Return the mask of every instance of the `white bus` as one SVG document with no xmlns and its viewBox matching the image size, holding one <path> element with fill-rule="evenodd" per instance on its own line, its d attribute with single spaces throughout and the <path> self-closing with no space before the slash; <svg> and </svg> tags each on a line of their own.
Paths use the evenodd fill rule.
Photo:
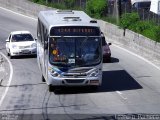
<svg viewBox="0 0 160 120">
<path fill-rule="evenodd" d="M 101 32 L 99 27 L 96 21 L 91 19 L 89 16 L 82 11 L 62 10 L 52 10 L 48 11 L 41 11 L 38 16 L 37 35 L 37 58 L 38 64 L 42 74 L 42 81 L 47 83 L 49 90 L 56 86 L 85 86 L 89 85 L 94 86 L 100 86 L 102 82 L 102 58 L 103 60 L 102 51 Z"/>
</svg>

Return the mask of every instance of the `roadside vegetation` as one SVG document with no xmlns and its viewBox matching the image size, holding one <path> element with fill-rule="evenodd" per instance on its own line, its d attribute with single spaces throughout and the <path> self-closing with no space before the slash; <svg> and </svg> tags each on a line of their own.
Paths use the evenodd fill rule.
<svg viewBox="0 0 160 120">
<path fill-rule="evenodd" d="M 124 29 L 124 36 L 125 34 L 125 29 L 129 29 L 135 32 L 143 35 L 151 39 L 157 41 L 155 42 L 160 42 L 160 26 L 159 26 L 154 22 L 151 20 L 144 21 L 140 20 L 138 13 L 135 13 L 134 12 L 130 13 L 122 14 L 120 21 L 120 27 Z"/>
<path fill-rule="evenodd" d="M 124 36 L 125 34 L 125 30 L 128 29 L 132 30 L 133 31 L 143 35 L 157 42 L 160 42 L 160 26 L 156 24 L 156 23 L 151 20 L 144 21 L 144 20 L 142 21 L 139 16 L 138 13 L 133 12 L 129 13 L 126 13 L 122 14 L 119 20 L 119 21 L 118 25 L 117 22 L 116 17 L 111 16 L 107 16 L 107 8 L 108 4 L 107 0 L 87 0 L 87 2 L 85 8 L 80 7 L 75 5 L 76 0 L 64 0 L 64 2 L 59 4 L 57 3 L 48 2 L 45 0 L 29 0 L 36 3 L 59 9 L 71 9 L 82 10 L 86 12 L 89 15 L 94 18 L 101 19 L 102 19 L 113 24 L 120 26 L 120 28 L 124 29 Z"/>
</svg>

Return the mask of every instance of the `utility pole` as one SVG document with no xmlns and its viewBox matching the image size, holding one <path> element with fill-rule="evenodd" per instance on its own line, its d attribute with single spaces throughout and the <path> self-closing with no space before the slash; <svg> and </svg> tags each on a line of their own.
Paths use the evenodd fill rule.
<svg viewBox="0 0 160 120">
<path fill-rule="evenodd" d="M 116 19 L 116 23 L 119 24 L 119 5 L 118 4 L 120 0 L 115 0 L 114 5 L 113 11 L 113 15 Z"/>
<path fill-rule="evenodd" d="M 121 0 L 118 0 L 118 10 L 119 18 L 121 18 L 122 12 Z"/>
</svg>

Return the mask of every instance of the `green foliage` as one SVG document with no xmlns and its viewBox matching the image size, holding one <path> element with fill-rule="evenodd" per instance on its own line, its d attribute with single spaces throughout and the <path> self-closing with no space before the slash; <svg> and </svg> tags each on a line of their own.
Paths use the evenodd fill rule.
<svg viewBox="0 0 160 120">
<path fill-rule="evenodd" d="M 155 40 L 158 42 L 160 42 L 160 26 L 157 26 L 155 30 Z"/>
<path fill-rule="evenodd" d="M 155 26 L 157 25 L 153 22 L 151 21 L 141 21 L 139 17 L 138 13 L 125 13 L 127 14 L 123 14 L 121 17 L 120 22 L 120 27 L 124 29 L 124 36 L 125 34 L 125 29 L 129 29 L 136 32 L 141 34 L 149 38 L 158 42 L 160 42 L 160 28 L 159 26 Z"/>
<path fill-rule="evenodd" d="M 33 0 L 34 3 L 35 1 L 35 3 L 39 1 L 40 0 Z"/>
<path fill-rule="evenodd" d="M 121 18 L 120 19 L 119 26 L 124 29 L 124 36 L 125 34 L 125 29 L 129 29 L 136 32 L 141 34 L 149 38 L 158 42 L 160 42 L 160 26 L 157 26 L 154 22 L 150 21 L 141 21 L 139 17 L 138 13 L 132 12 L 134 13 L 128 13 L 122 14 Z M 106 12 L 108 0 L 87 0 L 86 8 L 85 11 L 92 17 L 99 18 L 114 24 L 118 23 L 117 22 L 115 17 L 111 16 L 106 17 L 104 14 Z M 82 7 L 81 9 L 75 5 L 76 0 L 64 0 L 64 2 L 60 4 L 56 3 L 48 3 L 47 6 L 54 7 L 52 8 L 65 9 L 73 9 L 82 10 Z M 46 1 L 47 0 L 29 0 L 40 4 L 46 5 Z"/>
<path fill-rule="evenodd" d="M 47 3 L 46 2 L 45 0 L 30 0 L 36 3 L 43 4 Z"/>
<path fill-rule="evenodd" d="M 125 13 L 127 14 L 122 14 L 120 21 L 120 27 L 123 27 L 121 28 L 126 29 L 135 24 L 136 24 L 136 21 L 137 23 L 140 19 L 138 13 Z"/>
<path fill-rule="evenodd" d="M 143 35 L 151 39 L 156 40 L 156 38 L 155 34 L 156 36 L 155 32 L 156 28 L 154 27 L 150 29 L 145 29 L 142 34 Z"/>
<path fill-rule="evenodd" d="M 110 16 L 106 17 L 102 17 L 101 19 L 110 23 L 117 25 L 117 22 L 116 17 Z"/>
<path fill-rule="evenodd" d="M 106 9 L 107 5 L 107 0 L 88 0 L 86 5 L 86 9 L 87 15 L 88 13 L 91 17 L 95 17 L 98 18 L 102 17 L 102 16 L 104 13 Z"/>
<path fill-rule="evenodd" d="M 154 25 L 156 24 L 151 21 L 139 21 L 141 20 L 137 21 L 136 23 L 129 26 L 129 29 L 141 34 L 145 31 L 143 30 L 150 29 L 154 26 L 156 26 Z"/>
<path fill-rule="evenodd" d="M 64 0 L 65 6 L 68 8 L 73 8 L 75 4 L 75 0 Z"/>
<path fill-rule="evenodd" d="M 135 27 L 133 27 L 134 29 L 133 29 L 135 32 L 142 33 L 144 30 L 149 29 L 151 26 L 150 22 L 147 21 L 138 21 L 136 25 L 134 25 Z M 131 29 L 132 29 L 132 28 Z"/>
</svg>

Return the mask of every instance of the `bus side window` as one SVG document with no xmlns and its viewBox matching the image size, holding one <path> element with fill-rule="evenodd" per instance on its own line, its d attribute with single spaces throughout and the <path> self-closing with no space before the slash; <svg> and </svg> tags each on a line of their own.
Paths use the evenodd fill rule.
<svg viewBox="0 0 160 120">
<path fill-rule="evenodd" d="M 41 36 L 40 31 L 40 22 L 38 18 L 37 30 L 37 36 L 38 40 L 41 40 L 41 37 L 40 34 Z"/>
<path fill-rule="evenodd" d="M 45 25 L 41 24 L 41 42 L 43 46 L 44 44 L 44 26 Z"/>
<path fill-rule="evenodd" d="M 47 49 L 48 49 L 48 40 L 47 29 L 45 29 L 44 34 L 44 48 Z"/>
</svg>

